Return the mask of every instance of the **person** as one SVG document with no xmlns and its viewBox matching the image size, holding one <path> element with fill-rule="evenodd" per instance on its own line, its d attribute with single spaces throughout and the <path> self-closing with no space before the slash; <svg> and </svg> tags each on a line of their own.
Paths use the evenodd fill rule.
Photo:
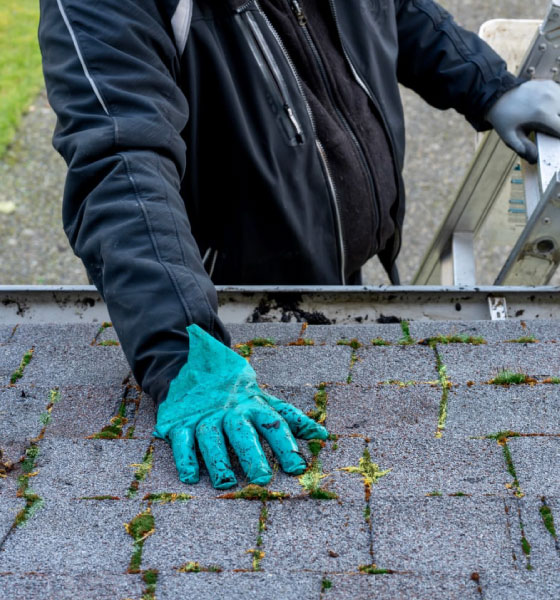
<svg viewBox="0 0 560 600">
<path fill-rule="evenodd" d="M 103 297 L 135 377 L 158 406 L 156 434 L 170 441 L 181 481 L 198 482 L 199 470 L 195 449 L 197 443 L 215 488 L 228 488 L 236 483 L 225 444 L 224 431 L 251 483 L 266 484 L 272 475 L 257 433 L 266 437 L 285 471 L 296 475 L 306 468 L 293 436 L 326 439 L 327 431 L 292 406 L 263 393 L 249 364 L 229 348 L 230 336 L 218 316 L 215 284 L 357 284 L 361 266 L 376 253 L 395 284 L 399 282 L 394 263 L 400 247 L 404 208 L 403 180 L 404 124 L 398 82 L 410 87 L 437 109 L 456 108 L 479 132 L 494 126 L 507 144 L 522 156 L 535 162 L 537 153 L 527 134 L 533 129 L 560 134 L 558 86 L 552 82 L 525 81 L 509 74 L 502 59 L 474 34 L 459 27 L 448 12 L 431 0 L 70 0 L 41 0 L 40 41 L 48 98 L 58 117 L 53 142 L 68 164 L 63 206 L 63 225 L 71 245 Z"/>
</svg>

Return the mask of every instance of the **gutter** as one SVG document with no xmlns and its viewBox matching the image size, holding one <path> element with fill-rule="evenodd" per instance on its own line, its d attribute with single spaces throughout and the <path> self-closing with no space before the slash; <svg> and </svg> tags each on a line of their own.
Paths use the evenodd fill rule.
<svg viewBox="0 0 560 600">
<path fill-rule="evenodd" d="M 296 322 L 306 321 L 312 324 L 346 324 L 386 322 L 401 320 L 429 321 L 436 320 L 488 320 L 501 317 L 512 319 L 560 319 L 560 287 L 550 286 L 522 287 L 488 286 L 473 287 L 415 286 L 216 286 L 219 302 L 219 316 L 226 323 L 269 322 Z M 0 286 L 0 324 L 35 323 L 92 323 L 110 320 L 105 303 L 93 285 L 75 286 Z M 502 315 L 490 310 L 490 304 L 503 307 Z"/>
</svg>

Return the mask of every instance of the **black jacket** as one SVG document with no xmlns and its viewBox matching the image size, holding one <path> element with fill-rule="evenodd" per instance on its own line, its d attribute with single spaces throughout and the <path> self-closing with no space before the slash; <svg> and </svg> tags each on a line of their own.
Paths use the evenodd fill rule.
<svg viewBox="0 0 560 600">
<path fill-rule="evenodd" d="M 193 321 L 227 344 L 230 338 L 217 316 L 217 300 L 213 282 L 223 284 L 343 284 L 341 236 L 332 182 L 292 65 L 256 0 L 41 0 L 40 42 L 49 99 L 58 117 L 53 143 L 69 165 L 63 208 L 63 223 L 68 238 L 106 302 L 111 317 L 137 380 L 159 403 L 165 398 L 169 384 L 189 356 L 186 326 Z M 412 88 L 435 107 L 458 109 L 478 131 L 489 127 L 483 118 L 491 104 L 519 82 L 508 72 L 502 60 L 475 35 L 458 27 L 447 12 L 430 0 L 321 0 L 330 3 L 345 53 L 356 77 L 381 114 L 400 173 L 404 157 L 404 124 L 398 82 Z M 399 178 L 400 202 L 393 215 L 398 232 L 381 258 L 389 270 L 398 252 L 404 209 L 403 178 Z M 258 53 L 248 37 L 248 26 L 257 31 Z"/>
</svg>

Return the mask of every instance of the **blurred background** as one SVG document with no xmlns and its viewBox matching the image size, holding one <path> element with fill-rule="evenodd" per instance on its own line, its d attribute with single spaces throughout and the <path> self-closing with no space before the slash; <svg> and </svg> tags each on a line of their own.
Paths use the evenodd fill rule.
<svg viewBox="0 0 560 600">
<path fill-rule="evenodd" d="M 37 0 L 2 0 L 0 7 L 0 285 L 17 284 L 85 284 L 87 280 L 82 264 L 73 254 L 61 226 L 61 204 L 66 166 L 50 145 L 55 120 L 44 91 L 37 38 L 39 11 Z M 426 104 L 410 90 L 402 89 L 407 127 L 407 153 L 405 171 L 407 191 L 407 214 L 399 266 L 403 285 L 410 282 L 434 233 L 446 212 L 474 154 L 474 131 L 464 119 L 453 111 L 437 111 Z M 496 18 L 543 19 L 549 0 L 441 0 L 441 4 L 465 27 L 477 31 L 483 22 Z M 490 253 L 484 259 L 479 274 L 480 283 L 490 283 L 502 256 Z M 375 257 L 364 268 L 364 282 L 373 285 L 388 283 Z"/>
</svg>

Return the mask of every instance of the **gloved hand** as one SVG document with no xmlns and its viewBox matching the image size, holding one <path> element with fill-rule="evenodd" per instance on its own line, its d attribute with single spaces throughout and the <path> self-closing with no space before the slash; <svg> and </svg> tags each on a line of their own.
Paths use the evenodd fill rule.
<svg viewBox="0 0 560 600">
<path fill-rule="evenodd" d="M 261 446 L 257 432 L 265 437 L 286 473 L 300 475 L 307 467 L 292 433 L 304 439 L 327 439 L 327 430 L 293 406 L 263 392 L 258 386 L 254 370 L 245 359 L 193 324 L 186 329 L 189 334 L 189 359 L 171 383 L 166 399 L 159 407 L 154 435 L 171 443 L 175 462 L 180 480 L 186 483 L 196 483 L 199 479 L 199 467 L 195 451 L 195 437 L 215 489 L 226 489 L 237 483 L 229 461 L 223 433 L 226 434 L 250 483 L 265 485 L 270 481 L 272 472 Z"/>
<path fill-rule="evenodd" d="M 531 80 L 505 93 L 491 108 L 486 115 L 486 119 L 494 128 L 506 144 L 518 154 L 532 164 L 536 163 L 538 154 L 536 145 L 528 137 L 528 132 L 537 131 L 560 137 L 560 85 L 551 80 Z"/>
</svg>

